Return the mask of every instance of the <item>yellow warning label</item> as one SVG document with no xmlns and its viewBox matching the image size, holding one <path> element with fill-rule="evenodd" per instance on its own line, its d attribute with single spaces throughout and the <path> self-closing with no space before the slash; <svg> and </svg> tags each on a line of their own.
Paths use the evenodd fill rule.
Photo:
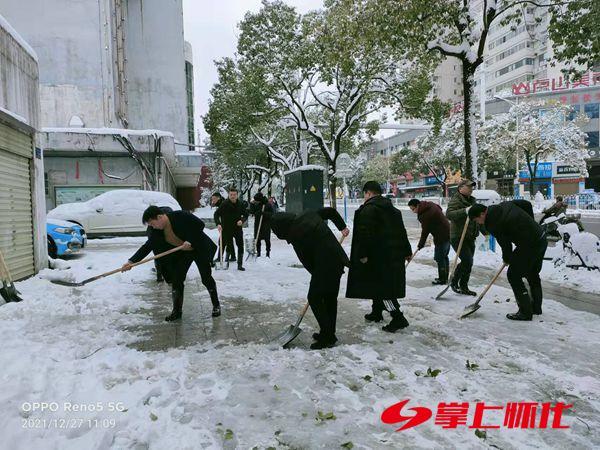
<svg viewBox="0 0 600 450">
<path fill-rule="evenodd" d="M 316 188 L 314 185 L 312 187 L 311 185 L 310 192 L 316 192 Z"/>
</svg>

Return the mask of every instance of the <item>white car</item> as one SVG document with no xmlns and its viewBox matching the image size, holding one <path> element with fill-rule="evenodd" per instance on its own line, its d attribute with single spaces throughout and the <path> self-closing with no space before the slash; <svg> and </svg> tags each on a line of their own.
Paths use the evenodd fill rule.
<svg viewBox="0 0 600 450">
<path fill-rule="evenodd" d="M 102 194 L 90 200 L 80 203 L 68 203 L 60 205 L 46 214 L 49 219 L 58 219 L 76 223 L 84 228 L 88 236 L 144 235 L 146 228 L 142 223 L 142 216 L 145 209 L 152 205 L 163 207 L 169 207 L 174 210 L 181 210 L 180 204 L 170 195 L 162 192 L 122 189 L 116 189 Z"/>
</svg>

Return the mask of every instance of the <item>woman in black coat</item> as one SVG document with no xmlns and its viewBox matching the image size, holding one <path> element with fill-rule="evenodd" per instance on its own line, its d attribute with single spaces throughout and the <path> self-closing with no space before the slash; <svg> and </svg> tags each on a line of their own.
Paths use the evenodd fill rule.
<svg viewBox="0 0 600 450">
<path fill-rule="evenodd" d="M 373 300 L 372 312 L 364 317 L 368 320 L 378 322 L 383 320 L 382 312 L 385 308 L 392 316 L 391 324 L 383 327 L 384 331 L 394 332 L 409 325 L 400 310 L 397 299 L 405 297 L 405 261 L 410 259 L 412 251 L 403 222 L 401 212 L 394 207 L 389 199 L 381 196 L 381 188 L 377 182 L 367 182 L 364 187 L 365 203 L 355 212 L 351 256 L 351 265 L 348 278 L 346 297 L 369 299 Z"/>
<path fill-rule="evenodd" d="M 311 275 L 311 279 L 307 298 L 321 331 L 312 335 L 317 341 L 311 345 L 311 349 L 318 349 L 332 347 L 337 340 L 336 336 L 337 298 L 339 290 L 340 279 L 344 271 L 344 267 L 349 265 L 348 257 L 338 241 L 328 226 L 326 221 L 330 219 L 345 237 L 350 233 L 345 223 L 337 211 L 332 208 L 323 208 L 317 211 L 307 211 L 297 216 L 290 213 L 277 213 L 273 215 L 271 222 L 272 229 L 279 239 L 283 239 L 292 245 L 301 263 Z"/>
</svg>

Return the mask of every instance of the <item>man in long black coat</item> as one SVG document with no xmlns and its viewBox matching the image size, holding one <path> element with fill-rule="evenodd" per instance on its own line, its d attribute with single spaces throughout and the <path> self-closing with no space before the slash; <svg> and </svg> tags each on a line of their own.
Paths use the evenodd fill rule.
<svg viewBox="0 0 600 450">
<path fill-rule="evenodd" d="M 122 271 L 130 270 L 132 264 L 143 259 L 152 251 L 157 254 L 184 244 L 185 249 L 163 257 L 160 265 L 161 271 L 165 278 L 172 286 L 172 293 L 173 309 L 171 314 L 165 318 L 166 322 L 181 319 L 184 294 L 184 284 L 190 265 L 195 262 L 199 270 L 202 282 L 207 289 L 209 293 L 213 307 L 212 316 L 217 318 L 221 313 L 216 284 L 211 272 L 211 262 L 217 247 L 203 231 L 205 226 L 203 221 L 187 211 L 179 211 L 165 212 L 157 206 L 150 206 L 143 213 L 143 223 L 149 225 L 152 229 L 147 241 L 122 267 Z"/>
<path fill-rule="evenodd" d="M 383 327 L 383 331 L 394 332 L 409 325 L 401 310 L 397 299 L 405 297 L 405 261 L 410 260 L 412 252 L 400 211 L 396 209 L 388 198 L 382 197 L 382 189 L 377 182 L 371 181 L 366 183 L 363 189 L 365 203 L 355 212 L 351 256 L 351 267 L 349 272 L 346 297 L 369 299 L 373 300 L 371 313 L 364 316 L 366 320 L 378 322 L 383 320 L 382 313 L 384 309 L 391 313 L 392 321 L 388 325 Z"/>
<path fill-rule="evenodd" d="M 502 250 L 502 257 L 504 262 L 509 265 L 507 276 L 514 293 L 519 309 L 518 313 L 506 315 L 510 320 L 532 320 L 532 314 L 541 314 L 543 293 L 539 274 L 542 268 L 544 255 L 547 247 L 547 240 L 544 232 L 539 224 L 534 220 L 533 215 L 520 204 L 515 202 L 504 202 L 488 207 L 476 203 L 469 211 L 469 218 L 482 225 L 495 237 Z M 531 297 L 522 279 L 527 279 L 531 292 Z"/>
<path fill-rule="evenodd" d="M 257 257 L 261 257 L 261 243 L 264 239 L 266 250 L 266 256 L 270 258 L 271 244 L 271 226 L 270 222 L 271 218 L 274 213 L 273 208 L 266 197 L 262 193 L 258 192 L 254 197 L 250 205 L 250 214 L 254 215 L 254 237 L 256 244 Z"/>
<path fill-rule="evenodd" d="M 327 348 L 334 346 L 337 340 L 336 334 L 337 300 L 339 289 L 340 279 L 344 271 L 344 267 L 349 266 L 349 261 L 345 252 L 327 224 L 326 220 L 331 220 L 344 237 L 350 234 L 344 221 L 336 210 L 332 208 L 323 208 L 317 211 L 307 211 L 297 216 L 290 213 L 275 213 L 271 220 L 272 229 L 279 239 L 283 239 L 292 245 L 301 263 L 311 275 L 310 285 L 307 298 L 321 331 L 312 335 L 315 341 L 310 348 L 315 349 Z"/>
<path fill-rule="evenodd" d="M 222 235 L 223 245 L 225 249 L 227 257 L 227 261 L 235 260 L 234 239 L 237 247 L 237 258 L 238 270 L 242 271 L 246 270 L 242 266 L 244 253 L 243 230 L 243 225 L 246 221 L 248 217 L 247 210 L 239 199 L 237 189 L 232 187 L 229 191 L 227 199 L 223 201 L 214 214 L 214 219 L 218 229 Z"/>
</svg>

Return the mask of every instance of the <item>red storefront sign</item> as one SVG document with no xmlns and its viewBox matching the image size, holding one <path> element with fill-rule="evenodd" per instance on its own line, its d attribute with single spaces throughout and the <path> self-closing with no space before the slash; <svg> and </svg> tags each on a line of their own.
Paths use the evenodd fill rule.
<svg viewBox="0 0 600 450">
<path fill-rule="evenodd" d="M 581 79 L 570 82 L 568 79 L 561 76 L 557 78 L 535 80 L 531 82 L 523 82 L 513 84 L 512 89 L 513 95 L 527 95 L 542 92 L 557 92 L 572 89 L 582 88 L 600 85 L 600 72 L 590 72 L 582 76 Z M 583 97 L 584 101 L 591 101 L 593 97 L 589 94 Z M 600 98 L 600 92 L 595 96 Z"/>
</svg>

